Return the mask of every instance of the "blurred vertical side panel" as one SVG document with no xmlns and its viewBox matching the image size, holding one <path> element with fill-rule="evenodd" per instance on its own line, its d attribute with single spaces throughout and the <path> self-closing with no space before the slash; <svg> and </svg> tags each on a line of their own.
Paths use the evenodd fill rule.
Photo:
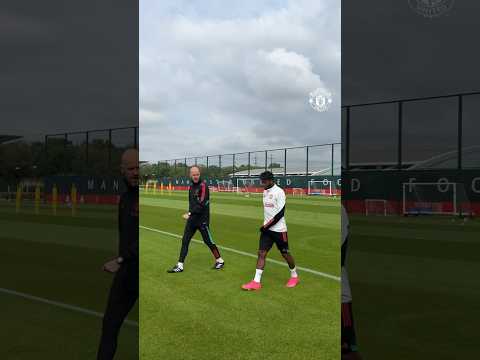
<svg viewBox="0 0 480 360">
<path fill-rule="evenodd" d="M 120 171 L 120 157 L 124 150 L 138 147 L 138 3 L 128 0 L 67 2 L 55 0 L 46 2 L 5 0 L 0 5 L 0 79 L 0 305 L 2 310 L 0 336 L 0 359 L 96 359 L 100 339 L 103 317 L 113 276 L 102 271 L 102 264 L 118 255 L 118 201 L 125 187 Z M 134 307 L 121 331 L 116 359 L 138 359 L 138 309 Z"/>
<path fill-rule="evenodd" d="M 348 249 L 346 261 L 350 281 L 358 352 L 366 359 L 466 359 L 478 357 L 476 329 L 480 317 L 478 277 L 480 270 L 480 100 L 479 50 L 474 44 L 474 36 L 479 30 L 480 3 L 472 1 L 371 0 L 359 2 L 345 0 L 342 4 L 342 99 L 342 138 L 343 146 L 342 169 L 342 194 L 350 222 Z"/>
</svg>

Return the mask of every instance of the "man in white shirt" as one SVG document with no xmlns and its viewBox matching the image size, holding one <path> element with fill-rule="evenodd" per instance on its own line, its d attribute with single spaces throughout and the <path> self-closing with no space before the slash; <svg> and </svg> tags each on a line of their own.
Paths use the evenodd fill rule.
<svg viewBox="0 0 480 360">
<path fill-rule="evenodd" d="M 275 243 L 290 268 L 290 278 L 285 286 L 290 288 L 295 287 L 299 281 L 294 259 L 289 250 L 288 241 L 287 228 L 285 220 L 285 209 L 286 197 L 284 192 L 280 187 L 275 184 L 273 174 L 269 171 L 265 171 L 260 175 L 260 179 L 264 188 L 263 196 L 264 212 L 264 222 L 260 229 L 260 233 L 261 231 L 255 277 L 253 280 L 246 284 L 242 285 L 242 289 L 247 290 L 257 290 L 261 289 L 261 279 L 265 265 L 266 256 L 268 252 Z"/>
</svg>

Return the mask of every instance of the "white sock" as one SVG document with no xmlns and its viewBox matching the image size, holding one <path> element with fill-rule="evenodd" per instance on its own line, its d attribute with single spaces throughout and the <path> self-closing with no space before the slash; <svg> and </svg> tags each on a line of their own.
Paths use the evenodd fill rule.
<svg viewBox="0 0 480 360">
<path fill-rule="evenodd" d="M 259 283 L 261 282 L 261 278 L 262 276 L 263 270 L 259 269 L 256 269 L 255 278 L 254 276 L 254 281 Z"/>
<path fill-rule="evenodd" d="M 178 262 L 177 265 L 177 267 L 181 268 L 182 269 L 183 269 L 183 265 L 185 265 L 181 262 Z"/>
<path fill-rule="evenodd" d="M 216 259 L 216 262 L 220 263 L 224 263 L 224 260 L 220 257 Z"/>
<path fill-rule="evenodd" d="M 297 278 L 298 277 L 297 270 L 296 272 L 297 268 L 295 267 L 292 269 L 290 269 L 292 279 L 293 278 Z"/>
</svg>

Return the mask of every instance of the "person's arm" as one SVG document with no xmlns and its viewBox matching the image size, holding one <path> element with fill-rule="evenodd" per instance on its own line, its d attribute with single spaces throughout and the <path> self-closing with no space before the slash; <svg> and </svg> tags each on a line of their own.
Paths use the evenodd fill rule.
<svg viewBox="0 0 480 360">
<path fill-rule="evenodd" d="M 202 182 L 200 186 L 200 189 L 199 194 L 197 199 L 195 199 L 195 203 L 192 208 L 190 212 L 192 214 L 202 214 L 205 210 L 209 202 L 209 189 L 206 183 Z"/>
<path fill-rule="evenodd" d="M 284 217 L 285 213 L 285 211 L 286 197 L 284 192 L 280 192 L 275 202 L 276 204 L 276 208 L 279 209 L 279 210 L 270 221 L 262 226 L 260 230 L 262 231 L 266 231 L 267 230 L 276 224 Z"/>
</svg>

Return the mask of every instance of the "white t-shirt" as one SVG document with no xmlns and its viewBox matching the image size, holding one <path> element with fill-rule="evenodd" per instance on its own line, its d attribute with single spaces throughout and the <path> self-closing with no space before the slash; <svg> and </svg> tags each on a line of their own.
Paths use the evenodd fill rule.
<svg viewBox="0 0 480 360">
<path fill-rule="evenodd" d="M 274 216 L 280 212 L 285 206 L 286 202 L 286 197 L 284 191 L 278 186 L 275 183 L 270 189 L 264 190 L 263 194 L 264 214 L 264 225 L 266 225 L 273 220 Z M 283 217 L 274 225 L 267 229 L 276 232 L 287 232 L 287 228 L 286 224 L 285 217 Z"/>
</svg>

